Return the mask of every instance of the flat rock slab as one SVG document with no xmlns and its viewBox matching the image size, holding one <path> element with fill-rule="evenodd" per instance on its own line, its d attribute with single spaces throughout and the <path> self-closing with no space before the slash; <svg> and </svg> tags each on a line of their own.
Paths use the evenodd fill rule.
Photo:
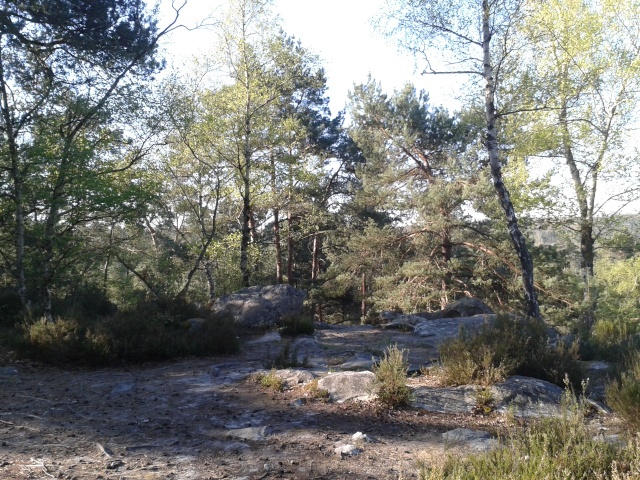
<svg viewBox="0 0 640 480">
<path fill-rule="evenodd" d="M 413 406 L 417 408 L 436 413 L 455 414 L 470 413 L 476 405 L 476 396 L 477 386 L 466 385 L 465 386 L 436 388 L 424 387 L 418 387 L 413 390 Z"/>
<path fill-rule="evenodd" d="M 379 361 L 379 357 L 374 357 L 371 353 L 364 352 L 358 353 L 349 358 L 347 358 L 345 362 L 340 365 L 341 370 L 359 371 L 366 370 L 371 370 L 374 364 Z"/>
<path fill-rule="evenodd" d="M 14 367 L 8 366 L 4 366 L 6 367 L 0 367 L 0 378 L 8 378 L 17 377 L 18 375 L 18 369 Z"/>
<path fill-rule="evenodd" d="M 271 433 L 271 429 L 266 426 L 259 426 L 257 427 L 249 427 L 231 430 L 227 432 L 228 436 L 239 440 L 260 441 L 266 439 Z"/>
<path fill-rule="evenodd" d="M 451 445 L 462 445 L 477 452 L 487 451 L 500 445 L 499 442 L 489 432 L 481 430 L 472 430 L 464 428 L 458 428 L 441 434 L 446 444 Z"/>
<path fill-rule="evenodd" d="M 502 383 L 491 386 L 491 392 L 496 410 L 502 413 L 512 411 L 516 417 L 531 418 L 547 417 L 561 414 L 560 405 L 564 390 L 558 386 L 542 380 L 520 376 L 512 376 Z"/>
<path fill-rule="evenodd" d="M 275 371 L 275 375 L 279 378 L 285 383 L 288 388 L 292 388 L 299 385 L 303 385 L 315 379 L 317 377 L 311 372 L 306 370 L 296 369 L 281 369 Z"/>
<path fill-rule="evenodd" d="M 318 381 L 318 388 L 328 390 L 331 401 L 338 403 L 342 403 L 349 400 L 354 400 L 367 401 L 372 400 L 375 396 L 372 391 L 375 375 L 371 372 L 340 372 L 330 374 Z"/>
<path fill-rule="evenodd" d="M 484 324 L 495 320 L 496 315 L 488 314 L 483 314 L 469 317 L 445 318 L 433 320 L 425 320 L 415 325 L 414 330 L 415 335 L 422 337 L 434 337 L 434 341 L 438 343 L 448 339 L 454 338 L 458 336 L 461 328 L 468 329 L 478 328 Z"/>
</svg>

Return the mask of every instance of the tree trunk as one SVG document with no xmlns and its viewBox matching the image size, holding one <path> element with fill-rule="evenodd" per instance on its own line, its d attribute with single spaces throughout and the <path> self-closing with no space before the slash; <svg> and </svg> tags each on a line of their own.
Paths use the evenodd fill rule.
<svg viewBox="0 0 640 480">
<path fill-rule="evenodd" d="M 495 99 L 495 88 L 490 47 L 491 40 L 490 9 L 489 0 L 483 0 L 483 19 L 482 23 L 483 35 L 483 59 L 484 65 L 483 76 L 486 83 L 485 90 L 486 138 L 486 144 L 488 153 L 493 184 L 501 206 L 504 211 L 511 240 L 521 265 L 523 286 L 527 315 L 534 318 L 540 318 L 540 311 L 534 284 L 533 262 L 527 247 L 525 239 L 520 230 L 509 192 L 503 181 L 499 153 L 497 137 Z"/>
<path fill-rule="evenodd" d="M 449 267 L 449 263 L 452 257 L 452 248 L 453 248 L 449 230 L 446 228 L 442 230 L 441 239 L 441 253 L 443 258 L 445 271 L 442 281 L 441 288 L 441 294 L 440 303 L 441 309 L 444 309 L 449 302 L 448 294 L 449 286 L 451 282 L 451 273 Z"/>
<path fill-rule="evenodd" d="M 251 153 L 249 140 L 251 131 L 250 126 L 250 117 L 247 116 L 245 122 L 245 141 L 243 155 L 244 166 L 242 174 L 243 184 L 242 201 L 243 199 L 242 220 L 242 230 L 240 256 L 240 266 L 242 277 L 242 286 L 247 288 L 250 284 L 250 275 L 248 254 L 248 250 L 251 239 L 251 204 L 250 187 L 251 159 Z"/>
<path fill-rule="evenodd" d="M 583 304 L 585 308 L 583 319 L 586 328 L 590 329 L 595 321 L 595 312 L 597 301 L 593 287 L 594 274 L 595 242 L 593 235 L 593 202 L 589 205 L 588 194 L 582 181 L 581 174 L 574 156 L 568 123 L 568 106 L 565 98 L 562 103 L 559 118 L 559 122 L 562 135 L 562 142 L 565 161 L 570 171 L 580 215 L 579 223 L 580 235 L 580 270 L 583 283 Z"/>
<path fill-rule="evenodd" d="M 23 184 L 22 173 L 20 170 L 18 146 L 16 140 L 17 133 L 14 129 L 14 120 L 11 114 L 9 103 L 9 95 L 7 91 L 8 87 L 5 82 L 4 68 L 4 64 L 2 56 L 0 51 L 0 88 L 2 117 L 5 124 L 5 138 L 8 146 L 11 165 L 10 171 L 13 184 L 13 199 L 15 211 L 15 231 L 14 244 L 16 256 L 14 266 L 15 270 L 14 274 L 16 281 L 18 294 L 23 306 L 28 305 L 26 279 L 24 268 L 24 258 L 25 236 L 23 202 Z"/>
<path fill-rule="evenodd" d="M 279 222 L 280 222 L 279 216 L 279 212 L 278 208 L 274 208 L 274 224 L 273 228 L 274 236 L 274 242 L 276 258 L 276 284 L 283 284 L 283 270 L 282 251 Z"/>
<path fill-rule="evenodd" d="M 294 268 L 294 258 L 293 237 L 292 233 L 293 221 L 292 216 L 290 208 L 287 212 L 287 220 L 288 230 L 287 245 L 288 253 L 287 266 L 288 284 L 293 286 L 294 284 L 293 272 Z"/>
<path fill-rule="evenodd" d="M 366 316 L 367 311 L 366 306 L 366 274 L 363 272 L 361 276 L 361 298 L 362 296 L 361 303 L 361 322 L 364 323 Z"/>
<path fill-rule="evenodd" d="M 320 268 L 319 257 L 322 246 L 322 239 L 319 233 L 315 233 L 313 237 L 312 258 L 311 281 L 311 285 L 312 289 L 315 289 L 318 280 Z M 319 320 L 317 321 L 321 321 L 322 313 L 321 305 L 315 303 L 315 300 L 311 306 L 312 314 L 316 315 Z"/>
<path fill-rule="evenodd" d="M 204 269 L 208 285 L 209 293 L 209 297 L 210 301 L 216 301 L 216 289 L 215 278 L 212 270 L 216 266 L 208 259 L 204 264 Z"/>
</svg>

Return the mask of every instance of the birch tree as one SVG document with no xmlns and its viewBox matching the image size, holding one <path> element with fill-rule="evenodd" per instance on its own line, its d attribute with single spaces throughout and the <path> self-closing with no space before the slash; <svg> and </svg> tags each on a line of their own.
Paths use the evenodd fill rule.
<svg viewBox="0 0 640 480">
<path fill-rule="evenodd" d="M 499 121 L 506 112 L 502 111 L 499 104 L 502 70 L 516 46 L 511 34 L 523 13 L 524 0 L 387 0 L 385 13 L 387 33 L 397 36 L 401 46 L 414 53 L 424 67 L 423 74 L 445 75 L 457 74 L 471 76 L 474 87 L 482 83 L 483 91 L 482 98 L 478 88 L 478 99 L 483 98 L 485 126 L 484 139 L 493 185 L 503 211 L 511 240 L 520 262 L 525 301 L 527 314 L 531 317 L 540 318 L 540 312 L 534 284 L 533 261 L 518 222 L 509 191 L 503 180 Z"/>
<path fill-rule="evenodd" d="M 529 139 L 520 145 L 520 151 L 532 157 L 531 162 L 552 162 L 558 172 L 565 172 L 567 201 L 557 203 L 563 209 L 555 214 L 561 216 L 564 226 L 575 231 L 579 240 L 580 272 L 583 282 L 584 320 L 588 329 L 593 326 L 598 297 L 594 280 L 594 261 L 596 257 L 596 242 L 611 224 L 617 213 L 637 196 L 637 153 L 630 148 L 635 138 L 634 123 L 638 121 L 637 111 L 640 101 L 640 3 L 634 0 L 614 1 L 549 0 L 544 2 L 532 2 L 520 32 L 532 49 L 514 73 L 512 95 L 522 113 L 512 120 Z M 603 181 L 615 182 L 615 190 L 606 195 L 603 191 Z M 545 109 L 531 108 L 543 104 Z"/>
</svg>

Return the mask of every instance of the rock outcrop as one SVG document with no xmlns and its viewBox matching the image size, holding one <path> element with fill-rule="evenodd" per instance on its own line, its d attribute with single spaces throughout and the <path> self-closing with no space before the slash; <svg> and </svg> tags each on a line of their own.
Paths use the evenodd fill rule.
<svg viewBox="0 0 640 480">
<path fill-rule="evenodd" d="M 284 284 L 268 286 L 256 286 L 243 289 L 235 293 L 222 297 L 213 305 L 212 309 L 216 314 L 232 316 L 235 322 L 242 327 L 269 327 L 277 325 L 284 317 L 300 315 L 306 296 L 305 292 Z"/>
</svg>

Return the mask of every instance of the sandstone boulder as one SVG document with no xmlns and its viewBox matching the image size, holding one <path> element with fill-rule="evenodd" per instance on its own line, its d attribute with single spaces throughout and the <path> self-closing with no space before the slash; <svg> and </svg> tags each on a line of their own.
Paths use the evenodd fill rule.
<svg viewBox="0 0 640 480">
<path fill-rule="evenodd" d="M 331 401 L 338 403 L 342 403 L 349 400 L 361 400 L 363 401 L 372 400 L 375 396 L 372 391 L 375 375 L 371 372 L 342 372 L 330 374 L 318 381 L 318 389 L 328 390 Z"/>
<path fill-rule="evenodd" d="M 243 289 L 238 292 L 219 298 L 212 308 L 216 314 L 231 315 L 237 324 L 244 327 L 269 327 L 277 325 L 283 317 L 300 315 L 306 296 L 305 292 L 294 288 L 289 285 L 280 284 L 269 286 L 256 286 Z"/>
</svg>

